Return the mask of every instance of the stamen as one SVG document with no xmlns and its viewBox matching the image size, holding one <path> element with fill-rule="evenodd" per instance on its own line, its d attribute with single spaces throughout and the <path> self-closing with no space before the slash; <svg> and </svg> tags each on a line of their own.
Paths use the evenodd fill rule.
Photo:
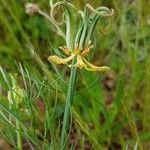
<svg viewBox="0 0 150 150">
<path fill-rule="evenodd" d="M 91 45 L 91 41 L 90 40 L 86 48 L 83 50 L 82 55 L 82 56 L 86 56 L 90 51 L 93 47 L 93 45 Z"/>
<path fill-rule="evenodd" d="M 61 46 L 59 47 L 65 54 L 70 55 L 71 52 L 70 52 L 69 48 L 68 48 L 65 46 Z"/>
</svg>

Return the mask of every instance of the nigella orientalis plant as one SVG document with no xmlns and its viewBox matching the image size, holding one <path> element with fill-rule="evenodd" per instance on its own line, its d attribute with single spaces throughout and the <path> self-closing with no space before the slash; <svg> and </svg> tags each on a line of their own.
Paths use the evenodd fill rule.
<svg viewBox="0 0 150 150">
<path fill-rule="evenodd" d="M 114 12 L 113 10 L 103 6 L 104 7 L 99 7 L 95 9 L 90 5 L 88 4 L 87 3 L 83 11 L 79 10 L 76 9 L 75 6 L 68 2 L 64 1 L 59 1 L 55 3 L 51 0 L 50 1 L 50 6 L 51 8 L 50 15 L 47 14 L 42 11 L 37 4 L 29 3 L 26 6 L 26 12 L 31 15 L 38 13 L 48 19 L 55 28 L 55 32 L 65 40 L 65 46 L 60 45 L 59 49 L 63 55 L 55 55 L 49 56 L 48 60 L 53 63 L 67 65 L 70 69 L 70 78 L 68 86 L 68 90 L 66 96 L 66 102 L 65 106 L 63 122 L 62 127 L 61 138 L 60 149 L 65 149 L 65 144 L 67 141 L 67 135 L 71 105 L 73 100 L 75 85 L 77 77 L 77 72 L 81 70 L 82 69 L 84 69 L 88 71 L 94 71 L 107 73 L 110 70 L 108 66 L 96 66 L 91 63 L 87 60 L 89 55 L 91 50 L 92 52 L 93 46 L 94 32 L 96 28 L 99 20 L 101 24 L 103 24 L 106 18 L 112 16 Z M 54 13 L 56 9 L 57 8 L 62 8 L 63 13 L 62 16 L 62 22 L 58 22 L 55 18 Z M 63 32 L 63 29 L 60 27 L 64 24 L 66 26 L 65 30 L 67 31 Z"/>
</svg>

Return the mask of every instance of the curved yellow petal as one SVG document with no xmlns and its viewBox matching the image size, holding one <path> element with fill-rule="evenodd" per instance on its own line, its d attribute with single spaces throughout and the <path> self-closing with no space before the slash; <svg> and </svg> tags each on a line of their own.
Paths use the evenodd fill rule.
<svg viewBox="0 0 150 150">
<path fill-rule="evenodd" d="M 85 69 L 89 71 L 107 71 L 107 72 L 111 69 L 109 67 L 105 66 L 100 66 L 102 67 L 96 66 L 90 63 L 84 58 L 83 59 L 87 67 Z"/>
<path fill-rule="evenodd" d="M 77 63 L 73 66 L 80 68 L 81 69 L 87 67 L 85 63 L 83 61 L 82 57 L 79 55 L 77 55 Z"/>
<path fill-rule="evenodd" d="M 49 57 L 48 60 L 51 61 L 52 61 L 57 64 L 65 64 L 74 58 L 75 55 L 73 53 L 72 55 L 64 59 L 59 57 L 55 55 Z"/>
</svg>

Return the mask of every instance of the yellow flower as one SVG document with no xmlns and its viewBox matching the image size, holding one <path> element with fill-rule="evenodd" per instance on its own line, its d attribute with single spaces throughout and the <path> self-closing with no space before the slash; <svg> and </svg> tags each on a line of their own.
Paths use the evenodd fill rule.
<svg viewBox="0 0 150 150">
<path fill-rule="evenodd" d="M 86 48 L 82 51 L 79 49 L 79 45 L 78 47 L 77 45 L 73 52 L 72 52 L 69 50 L 70 49 L 65 46 L 59 48 L 69 57 L 65 58 L 61 58 L 55 55 L 49 57 L 48 60 L 53 62 L 57 64 L 66 64 L 72 60 L 76 57 L 77 59 L 76 63 L 73 66 L 77 67 L 81 69 L 83 68 L 89 71 L 108 71 L 110 70 L 109 67 L 105 66 L 100 66 L 102 67 L 96 66 L 88 62 L 84 57 L 87 56 L 87 55 L 90 51 L 91 47 L 92 49 L 93 47 L 91 44 L 91 42 L 89 42 Z M 67 65 L 70 67 L 73 65 Z"/>
</svg>

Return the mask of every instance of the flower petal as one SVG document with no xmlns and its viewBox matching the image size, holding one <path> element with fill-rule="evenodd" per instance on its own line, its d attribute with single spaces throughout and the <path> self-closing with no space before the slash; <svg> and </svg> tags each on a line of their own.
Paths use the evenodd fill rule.
<svg viewBox="0 0 150 150">
<path fill-rule="evenodd" d="M 77 55 L 77 63 L 73 66 L 80 68 L 81 69 L 87 67 L 85 63 L 83 61 L 82 57 L 79 55 Z"/>
<path fill-rule="evenodd" d="M 107 71 L 107 73 L 110 69 L 110 68 L 106 66 L 101 66 L 103 67 L 96 66 L 90 63 L 84 58 L 83 59 L 84 61 L 87 66 L 85 69 L 89 71 Z"/>
<path fill-rule="evenodd" d="M 48 60 L 51 61 L 52 61 L 57 64 L 65 64 L 74 58 L 75 55 L 73 53 L 72 55 L 64 59 L 59 57 L 55 55 L 49 57 Z"/>
</svg>

